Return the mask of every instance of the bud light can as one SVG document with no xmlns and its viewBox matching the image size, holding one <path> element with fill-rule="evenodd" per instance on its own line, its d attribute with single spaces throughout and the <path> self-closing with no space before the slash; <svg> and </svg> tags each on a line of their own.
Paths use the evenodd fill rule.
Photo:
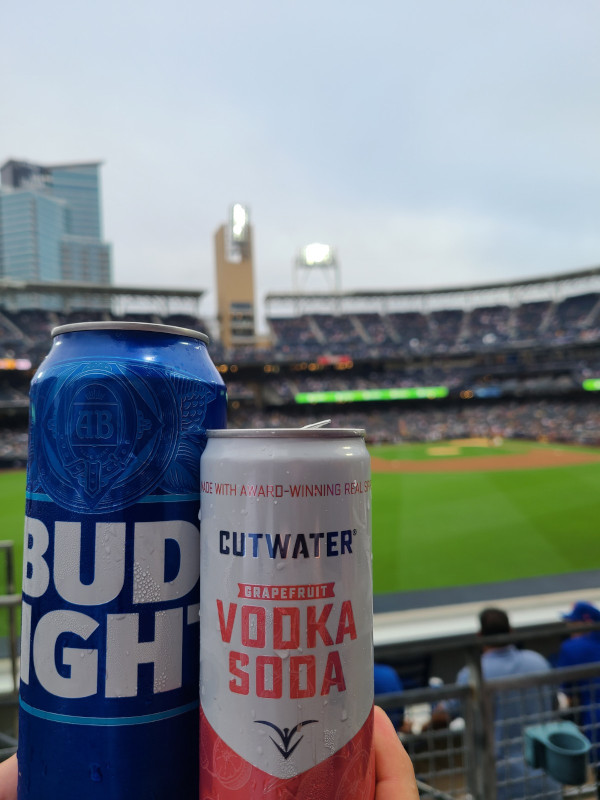
<svg viewBox="0 0 600 800">
<path fill-rule="evenodd" d="M 196 799 L 198 791 L 199 534 L 199 460 L 206 441 L 206 429 L 226 425 L 226 389 L 206 350 L 207 336 L 190 330 L 153 324 L 97 322 L 54 328 L 52 349 L 35 374 L 30 390 L 30 444 L 27 475 L 23 581 L 18 800 L 122 800 Z"/>
<path fill-rule="evenodd" d="M 364 431 L 351 429 L 211 430 L 201 462 L 201 535 L 200 800 L 369 800 L 374 794 L 373 717 L 373 681 L 370 459 L 364 443 Z"/>
</svg>

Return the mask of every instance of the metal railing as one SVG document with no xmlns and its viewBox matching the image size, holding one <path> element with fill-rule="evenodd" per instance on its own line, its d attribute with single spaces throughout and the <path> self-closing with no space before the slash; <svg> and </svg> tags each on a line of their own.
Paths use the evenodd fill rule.
<svg viewBox="0 0 600 800">
<path fill-rule="evenodd" d="M 563 798 L 597 798 L 600 769 L 600 663 L 485 681 L 481 669 L 481 640 L 471 636 L 462 646 L 470 677 L 468 685 L 448 684 L 433 688 L 427 687 L 378 696 L 375 701 L 386 710 L 404 709 L 405 718 L 413 722 L 412 730 L 398 733 L 414 765 L 421 797 L 430 800 L 559 800 Z M 533 770 L 525 763 L 525 729 L 530 726 L 561 721 L 572 721 L 592 743 L 585 783 L 575 786 L 560 785 L 542 770 Z M 486 639 L 486 644 L 505 645 L 522 637 L 514 634 Z M 412 644 L 406 650 L 412 654 L 419 647 L 427 649 L 426 643 Z M 532 633 L 534 638 L 548 637 L 548 630 Z M 444 647 L 438 641 L 434 647 Z"/>
<path fill-rule="evenodd" d="M 12 541 L 0 541 L 0 553 L 3 563 L 3 578 L 4 594 L 0 594 L 0 608 L 5 610 L 8 628 L 8 657 L 10 661 L 10 676 L 11 688 L 0 693 L 0 762 L 17 751 L 17 743 L 19 674 L 19 633 L 18 626 L 21 601 L 21 594 L 15 592 L 16 587 L 15 580 L 14 546 Z"/>
<path fill-rule="evenodd" d="M 0 551 L 4 560 L 4 579 L 5 593 L 0 596 L 0 608 L 6 608 L 8 617 L 8 641 L 10 653 L 13 691 L 18 692 L 19 686 L 18 661 L 19 657 L 18 646 L 18 633 L 17 629 L 18 613 L 21 603 L 21 594 L 15 592 L 14 546 L 12 540 L 0 541 Z"/>
</svg>

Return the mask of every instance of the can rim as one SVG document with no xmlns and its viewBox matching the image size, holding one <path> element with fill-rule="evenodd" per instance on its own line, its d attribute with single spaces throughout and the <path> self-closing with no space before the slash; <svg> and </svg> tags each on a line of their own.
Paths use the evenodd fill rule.
<svg viewBox="0 0 600 800">
<path fill-rule="evenodd" d="M 207 438 L 266 438 L 270 439 L 278 438 L 319 439 L 360 438 L 364 439 L 366 435 L 366 430 L 359 428 L 267 428 L 263 429 L 206 429 Z"/>
<path fill-rule="evenodd" d="M 51 331 L 51 336 L 54 337 L 66 333 L 94 330 L 135 330 L 168 334 L 175 335 L 183 335 L 189 338 L 199 339 L 205 343 L 209 343 L 209 338 L 207 334 L 187 328 L 156 323 L 152 323 L 125 321 L 93 321 L 81 323 L 72 323 L 54 327 Z"/>
</svg>

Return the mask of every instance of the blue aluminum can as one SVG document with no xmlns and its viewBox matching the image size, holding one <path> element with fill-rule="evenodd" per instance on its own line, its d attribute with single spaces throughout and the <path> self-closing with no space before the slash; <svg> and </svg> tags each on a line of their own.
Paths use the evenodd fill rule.
<svg viewBox="0 0 600 800">
<path fill-rule="evenodd" d="M 198 800 L 199 574 L 199 463 L 208 429 L 226 426 L 226 389 L 208 354 L 205 335 L 185 329 L 159 325 L 115 322 L 63 326 L 53 331 L 53 348 L 34 376 L 30 394 L 30 438 L 27 483 L 24 552 L 19 742 L 19 800 L 167 800 Z"/>
</svg>

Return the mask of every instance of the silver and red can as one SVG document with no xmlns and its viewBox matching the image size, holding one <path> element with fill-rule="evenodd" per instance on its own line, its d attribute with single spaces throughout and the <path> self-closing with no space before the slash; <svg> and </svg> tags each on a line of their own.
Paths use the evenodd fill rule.
<svg viewBox="0 0 600 800">
<path fill-rule="evenodd" d="M 200 800 L 368 800 L 374 794 L 372 597 L 370 460 L 362 430 L 350 429 L 211 430 L 201 461 L 201 541 Z"/>
<path fill-rule="evenodd" d="M 226 425 L 226 389 L 206 350 L 206 335 L 177 327 L 123 322 L 99 322 L 55 328 L 52 348 L 33 378 L 30 394 L 30 442 L 27 475 L 22 617 L 18 800 L 81 800 L 87 798 L 163 800 L 173 797 L 195 800 L 198 793 L 199 463 L 208 429 Z"/>
</svg>

